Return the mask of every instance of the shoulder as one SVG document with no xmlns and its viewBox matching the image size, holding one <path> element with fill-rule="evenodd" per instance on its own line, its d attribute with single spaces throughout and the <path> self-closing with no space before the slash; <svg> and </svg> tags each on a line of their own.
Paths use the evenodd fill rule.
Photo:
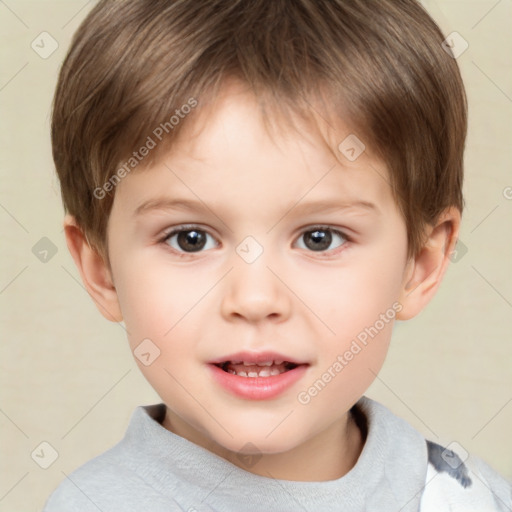
<svg viewBox="0 0 512 512">
<path fill-rule="evenodd" d="M 65 478 L 47 500 L 43 512 L 96 512 L 100 510 L 104 512 L 128 512 L 140 510 L 140 497 L 144 496 L 146 503 L 156 504 L 153 510 L 164 510 L 164 507 L 169 505 L 169 501 L 149 486 L 139 474 L 129 467 L 121 463 L 111 450 L 89 461 L 69 475 L 65 475 Z M 163 506 L 157 509 L 159 503 Z"/>
<path fill-rule="evenodd" d="M 175 501 L 161 489 L 155 489 L 154 479 L 148 478 L 148 468 L 154 467 L 158 471 L 158 459 L 147 449 L 146 437 L 151 435 L 151 422 L 162 414 L 162 405 L 139 407 L 135 410 L 124 438 L 113 447 L 87 462 L 69 475 L 64 474 L 65 478 L 47 500 L 43 512 L 133 512 L 143 510 L 149 507 L 153 512 L 182 510 L 178 507 L 173 507 Z"/>
<path fill-rule="evenodd" d="M 446 446 L 427 440 L 421 433 L 404 420 L 394 414 L 383 405 L 364 396 L 356 405 L 364 414 L 374 432 L 368 439 L 380 448 L 371 450 L 372 462 L 382 453 L 385 458 L 385 471 L 394 494 L 402 499 L 407 499 L 411 508 L 420 512 L 446 512 L 450 511 L 469 512 L 512 512 L 512 484 L 479 458 L 468 454 L 460 444 L 454 442 Z M 416 496 L 421 503 L 419 510 L 415 499 L 411 500 L 411 495 Z M 372 464 L 372 468 L 378 468 L 378 464 Z"/>
<path fill-rule="evenodd" d="M 482 460 L 477 457 L 471 456 L 457 443 L 451 443 L 447 448 L 431 441 L 426 441 L 428 452 L 428 462 L 426 482 L 421 502 L 421 512 L 442 512 L 452 510 L 460 510 L 466 512 L 479 512 L 483 511 L 494 512 L 504 512 L 512 509 L 512 484 L 506 480 Z"/>
</svg>

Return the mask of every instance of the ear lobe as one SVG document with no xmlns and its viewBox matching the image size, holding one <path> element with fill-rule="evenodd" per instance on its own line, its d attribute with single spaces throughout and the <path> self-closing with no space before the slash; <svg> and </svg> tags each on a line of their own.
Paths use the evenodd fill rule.
<svg viewBox="0 0 512 512">
<path fill-rule="evenodd" d="M 450 257 L 455 247 L 459 231 L 461 214 L 457 208 L 448 208 L 441 215 L 436 225 L 428 228 L 428 238 L 422 249 L 409 263 L 404 274 L 404 280 L 400 297 L 400 302 L 403 308 L 397 316 L 398 320 L 407 320 L 417 315 L 429 302 L 435 294 L 450 263 Z"/>
<path fill-rule="evenodd" d="M 98 309 L 107 320 L 120 323 L 123 319 L 111 273 L 107 265 L 95 249 L 90 246 L 84 234 L 72 216 L 67 215 L 64 220 L 64 228 L 67 245 L 72 257 L 80 273 L 82 280 L 87 291 L 95 303 Z"/>
</svg>

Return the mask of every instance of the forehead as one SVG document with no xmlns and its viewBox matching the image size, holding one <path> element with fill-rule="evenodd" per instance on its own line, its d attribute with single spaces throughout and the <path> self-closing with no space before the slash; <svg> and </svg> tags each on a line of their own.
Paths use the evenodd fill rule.
<svg viewBox="0 0 512 512">
<path fill-rule="evenodd" d="M 349 126 L 338 120 L 335 126 L 318 115 L 316 126 L 298 118 L 293 129 L 277 116 L 266 117 L 257 99 L 242 84 L 230 83 L 214 101 L 206 105 L 199 104 L 169 151 L 154 165 L 141 171 L 134 171 L 118 185 L 115 202 L 128 202 L 135 211 L 156 200 L 164 201 L 175 197 L 195 199 L 220 208 L 229 203 L 247 209 L 258 204 L 268 209 L 272 202 L 289 209 L 307 198 L 308 202 L 355 202 L 372 204 L 383 209 L 394 206 L 385 165 L 366 150 L 353 162 L 337 147 L 344 141 L 354 136 Z"/>
</svg>

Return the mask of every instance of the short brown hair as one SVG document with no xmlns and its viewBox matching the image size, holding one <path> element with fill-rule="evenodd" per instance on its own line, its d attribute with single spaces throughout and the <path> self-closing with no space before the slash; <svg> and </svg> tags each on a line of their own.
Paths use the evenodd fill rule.
<svg viewBox="0 0 512 512">
<path fill-rule="evenodd" d="M 306 117 L 311 114 L 311 100 L 322 90 L 330 112 L 350 120 L 358 135 L 385 162 L 389 170 L 392 189 L 407 226 L 409 256 L 421 249 L 425 224 L 432 224 L 446 207 L 455 206 L 462 212 L 463 153 L 467 126 L 466 99 L 458 65 L 442 47 L 443 34 L 417 0 L 101 0 L 78 28 L 60 73 L 54 100 L 52 127 L 53 156 L 60 181 L 64 209 L 75 217 L 91 244 L 108 259 L 106 229 L 116 187 L 110 187 L 100 199 L 95 191 L 113 178 L 121 163 L 129 160 L 134 150 L 144 145 L 157 126 L 166 127 L 165 144 L 169 145 L 187 121 L 183 115 L 176 124 L 169 122 L 178 108 L 216 95 L 223 80 L 233 77 L 243 80 L 275 112 L 291 112 Z"/>
</svg>

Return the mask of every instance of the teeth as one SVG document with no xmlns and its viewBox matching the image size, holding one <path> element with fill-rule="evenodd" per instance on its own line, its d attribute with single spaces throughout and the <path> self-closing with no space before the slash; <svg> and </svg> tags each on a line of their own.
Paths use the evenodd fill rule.
<svg viewBox="0 0 512 512">
<path fill-rule="evenodd" d="M 270 360 L 270 361 L 261 362 L 259 363 L 244 361 L 230 361 L 231 364 L 235 365 L 242 364 L 245 366 L 258 366 L 262 367 L 282 364 L 284 361 L 280 360 L 276 360 L 274 361 Z"/>
<path fill-rule="evenodd" d="M 231 366 L 224 369 L 230 374 L 248 378 L 267 377 L 279 375 L 284 372 L 294 368 L 297 365 L 283 365 L 284 361 L 282 360 L 273 360 L 269 361 L 264 361 L 259 363 L 243 361 L 227 361 L 224 367 Z M 238 371 L 232 367 L 235 366 L 241 366 L 245 368 Z"/>
<path fill-rule="evenodd" d="M 243 364 L 245 366 L 258 366 L 262 367 L 267 366 L 271 366 L 274 364 L 280 364 L 283 362 L 277 363 L 279 362 L 269 361 L 257 363 L 248 362 L 244 361 Z M 237 364 L 235 363 L 234 363 L 232 364 Z"/>
<path fill-rule="evenodd" d="M 243 370 L 237 372 L 233 370 L 228 370 L 228 373 L 239 376 L 244 377 L 252 378 L 261 377 L 266 377 L 279 375 L 285 371 L 275 367 L 273 368 L 268 368 L 262 369 L 258 372 L 252 371 L 247 372 Z"/>
</svg>

